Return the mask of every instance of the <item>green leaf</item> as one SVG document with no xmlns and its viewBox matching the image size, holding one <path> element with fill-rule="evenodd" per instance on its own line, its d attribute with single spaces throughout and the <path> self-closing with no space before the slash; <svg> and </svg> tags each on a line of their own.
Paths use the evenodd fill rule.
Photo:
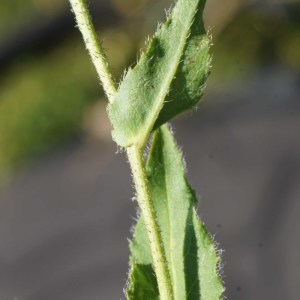
<svg viewBox="0 0 300 300">
<path fill-rule="evenodd" d="M 207 77 L 209 73 L 211 58 L 209 54 L 210 41 L 205 32 L 202 16 L 205 0 L 178 0 L 171 14 L 156 33 L 150 42 L 146 52 L 141 57 L 134 69 L 130 69 L 120 85 L 114 101 L 108 105 L 108 112 L 114 129 L 112 134 L 114 139 L 120 146 L 127 147 L 134 145 L 144 145 L 151 131 L 166 122 L 179 113 L 192 107 L 199 101 Z"/>
<path fill-rule="evenodd" d="M 155 132 L 150 153 L 147 162 L 147 171 L 150 193 L 163 239 L 163 243 L 167 257 L 169 273 L 170 273 L 175 300 L 195 299 L 208 300 L 219 300 L 223 291 L 223 287 L 217 272 L 217 268 L 219 260 L 214 242 L 202 223 L 199 219 L 195 210 L 196 198 L 187 181 L 181 154 L 168 128 L 164 126 Z M 149 242 L 142 217 L 140 217 L 135 228 L 134 238 L 130 245 L 131 253 L 131 269 L 127 294 L 127 298 L 131 300 L 146 299 L 159 299 L 159 295 L 152 260 Z"/>
</svg>

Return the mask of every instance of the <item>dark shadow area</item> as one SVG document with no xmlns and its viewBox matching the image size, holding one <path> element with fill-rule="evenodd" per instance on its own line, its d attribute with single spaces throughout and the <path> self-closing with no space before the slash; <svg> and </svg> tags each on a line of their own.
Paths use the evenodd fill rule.
<svg viewBox="0 0 300 300">
<path fill-rule="evenodd" d="M 200 285 L 201 286 L 198 269 L 199 265 L 198 259 L 197 242 L 195 231 L 195 227 L 187 221 L 186 227 L 186 231 L 184 245 L 184 253 L 186 253 L 184 260 L 185 280 L 186 284 L 187 296 L 187 300 L 201 299 Z M 189 214 L 187 218 L 189 221 L 193 220 L 193 206 L 189 209 Z"/>
<path fill-rule="evenodd" d="M 0 78 L 5 74 L 4 72 L 15 62 L 29 55 L 31 56 L 45 54 L 54 49 L 71 37 L 79 34 L 75 27 L 75 21 L 74 16 L 69 8 L 59 12 L 55 15 L 46 17 L 38 16 L 28 24 L 25 24 L 20 28 L 14 32 L 11 32 L 0 41 Z M 116 12 L 108 1 L 93 1 L 90 7 L 92 16 L 98 20 L 96 25 L 101 26 L 117 25 L 121 18 L 120 14 Z"/>
</svg>

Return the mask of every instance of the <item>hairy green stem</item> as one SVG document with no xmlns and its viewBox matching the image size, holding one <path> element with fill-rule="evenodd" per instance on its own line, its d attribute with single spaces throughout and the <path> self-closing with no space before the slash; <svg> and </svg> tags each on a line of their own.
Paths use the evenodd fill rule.
<svg viewBox="0 0 300 300">
<path fill-rule="evenodd" d="M 111 73 L 109 69 L 108 63 L 103 50 L 95 29 L 91 20 L 87 5 L 85 0 L 69 0 L 72 8 L 75 15 L 78 26 L 83 36 L 85 44 L 99 77 L 109 101 L 112 102 L 116 91 L 116 85 L 112 77 Z"/>
<path fill-rule="evenodd" d="M 134 180 L 139 205 L 141 209 L 147 231 L 150 244 L 154 267 L 156 274 L 158 285 L 161 300 L 172 300 L 173 296 L 170 273 L 168 269 L 166 256 L 163 245 L 162 238 L 152 200 L 148 191 L 148 182 L 145 170 L 145 165 L 142 156 L 142 149 L 135 146 L 133 146 L 126 149 Z M 103 86 L 104 90 L 108 96 L 108 100 L 112 102 L 116 92 L 116 85 L 109 70 L 108 63 L 91 20 L 85 0 L 69 0 L 76 18 L 78 26 L 83 36 L 85 43 Z"/>
<path fill-rule="evenodd" d="M 173 299 L 172 287 L 170 274 L 168 269 L 166 255 L 164 249 L 162 238 L 152 200 L 149 194 L 148 187 L 148 182 L 145 169 L 145 165 L 142 156 L 142 151 L 134 146 L 127 148 L 127 153 L 132 172 L 137 194 L 137 199 L 142 212 L 146 229 L 148 233 L 155 272 L 156 274 L 161 300 L 169 300 Z"/>
</svg>

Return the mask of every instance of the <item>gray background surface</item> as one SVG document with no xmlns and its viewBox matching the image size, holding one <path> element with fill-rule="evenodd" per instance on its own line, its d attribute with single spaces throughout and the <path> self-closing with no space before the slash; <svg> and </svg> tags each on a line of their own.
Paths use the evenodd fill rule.
<svg viewBox="0 0 300 300">
<path fill-rule="evenodd" d="M 205 104 L 188 118 L 180 118 L 172 124 L 186 159 L 189 178 L 201 199 L 199 213 L 223 251 L 223 267 L 228 299 L 247 299 L 299 300 L 300 240 L 299 214 L 300 210 L 300 141 L 299 130 L 300 122 L 299 75 L 276 68 L 262 72 L 234 86 L 217 92 L 211 91 L 205 95 Z M 130 200 L 133 195 L 129 171 L 124 154 L 116 154 L 116 146 L 110 142 L 82 138 L 71 143 L 44 158 L 18 176 L 0 196 L 0 300 L 68 300 L 125 299 L 122 290 L 125 284 L 128 267 L 128 239 L 135 214 L 135 203 Z"/>
</svg>

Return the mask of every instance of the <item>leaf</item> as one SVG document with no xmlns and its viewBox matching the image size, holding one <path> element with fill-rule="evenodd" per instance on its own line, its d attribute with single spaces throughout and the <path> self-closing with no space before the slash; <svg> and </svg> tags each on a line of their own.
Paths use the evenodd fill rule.
<svg viewBox="0 0 300 300">
<path fill-rule="evenodd" d="M 113 127 L 112 137 L 120 146 L 127 147 L 134 145 L 144 145 L 151 131 L 166 122 L 179 113 L 192 107 L 199 101 L 207 77 L 209 73 L 211 59 L 209 53 L 210 41 L 205 32 L 202 16 L 205 0 L 178 0 L 171 14 L 156 33 L 150 42 L 146 52 L 141 57 L 135 68 L 129 70 L 120 86 L 113 102 L 108 105 L 108 111 Z"/>
<path fill-rule="evenodd" d="M 196 299 L 205 300 L 219 300 L 223 291 L 223 287 L 217 272 L 219 258 L 216 253 L 216 247 L 211 237 L 198 217 L 195 210 L 196 199 L 195 194 L 187 182 L 181 154 L 167 126 L 162 127 L 155 132 L 150 153 L 147 162 L 147 174 L 150 187 L 150 191 L 162 236 L 174 293 L 174 300 Z M 131 253 L 131 269 L 127 294 L 128 300 L 147 299 L 159 299 L 156 279 L 153 268 L 149 242 L 142 216 L 135 227 L 134 238 L 130 245 Z"/>
</svg>

